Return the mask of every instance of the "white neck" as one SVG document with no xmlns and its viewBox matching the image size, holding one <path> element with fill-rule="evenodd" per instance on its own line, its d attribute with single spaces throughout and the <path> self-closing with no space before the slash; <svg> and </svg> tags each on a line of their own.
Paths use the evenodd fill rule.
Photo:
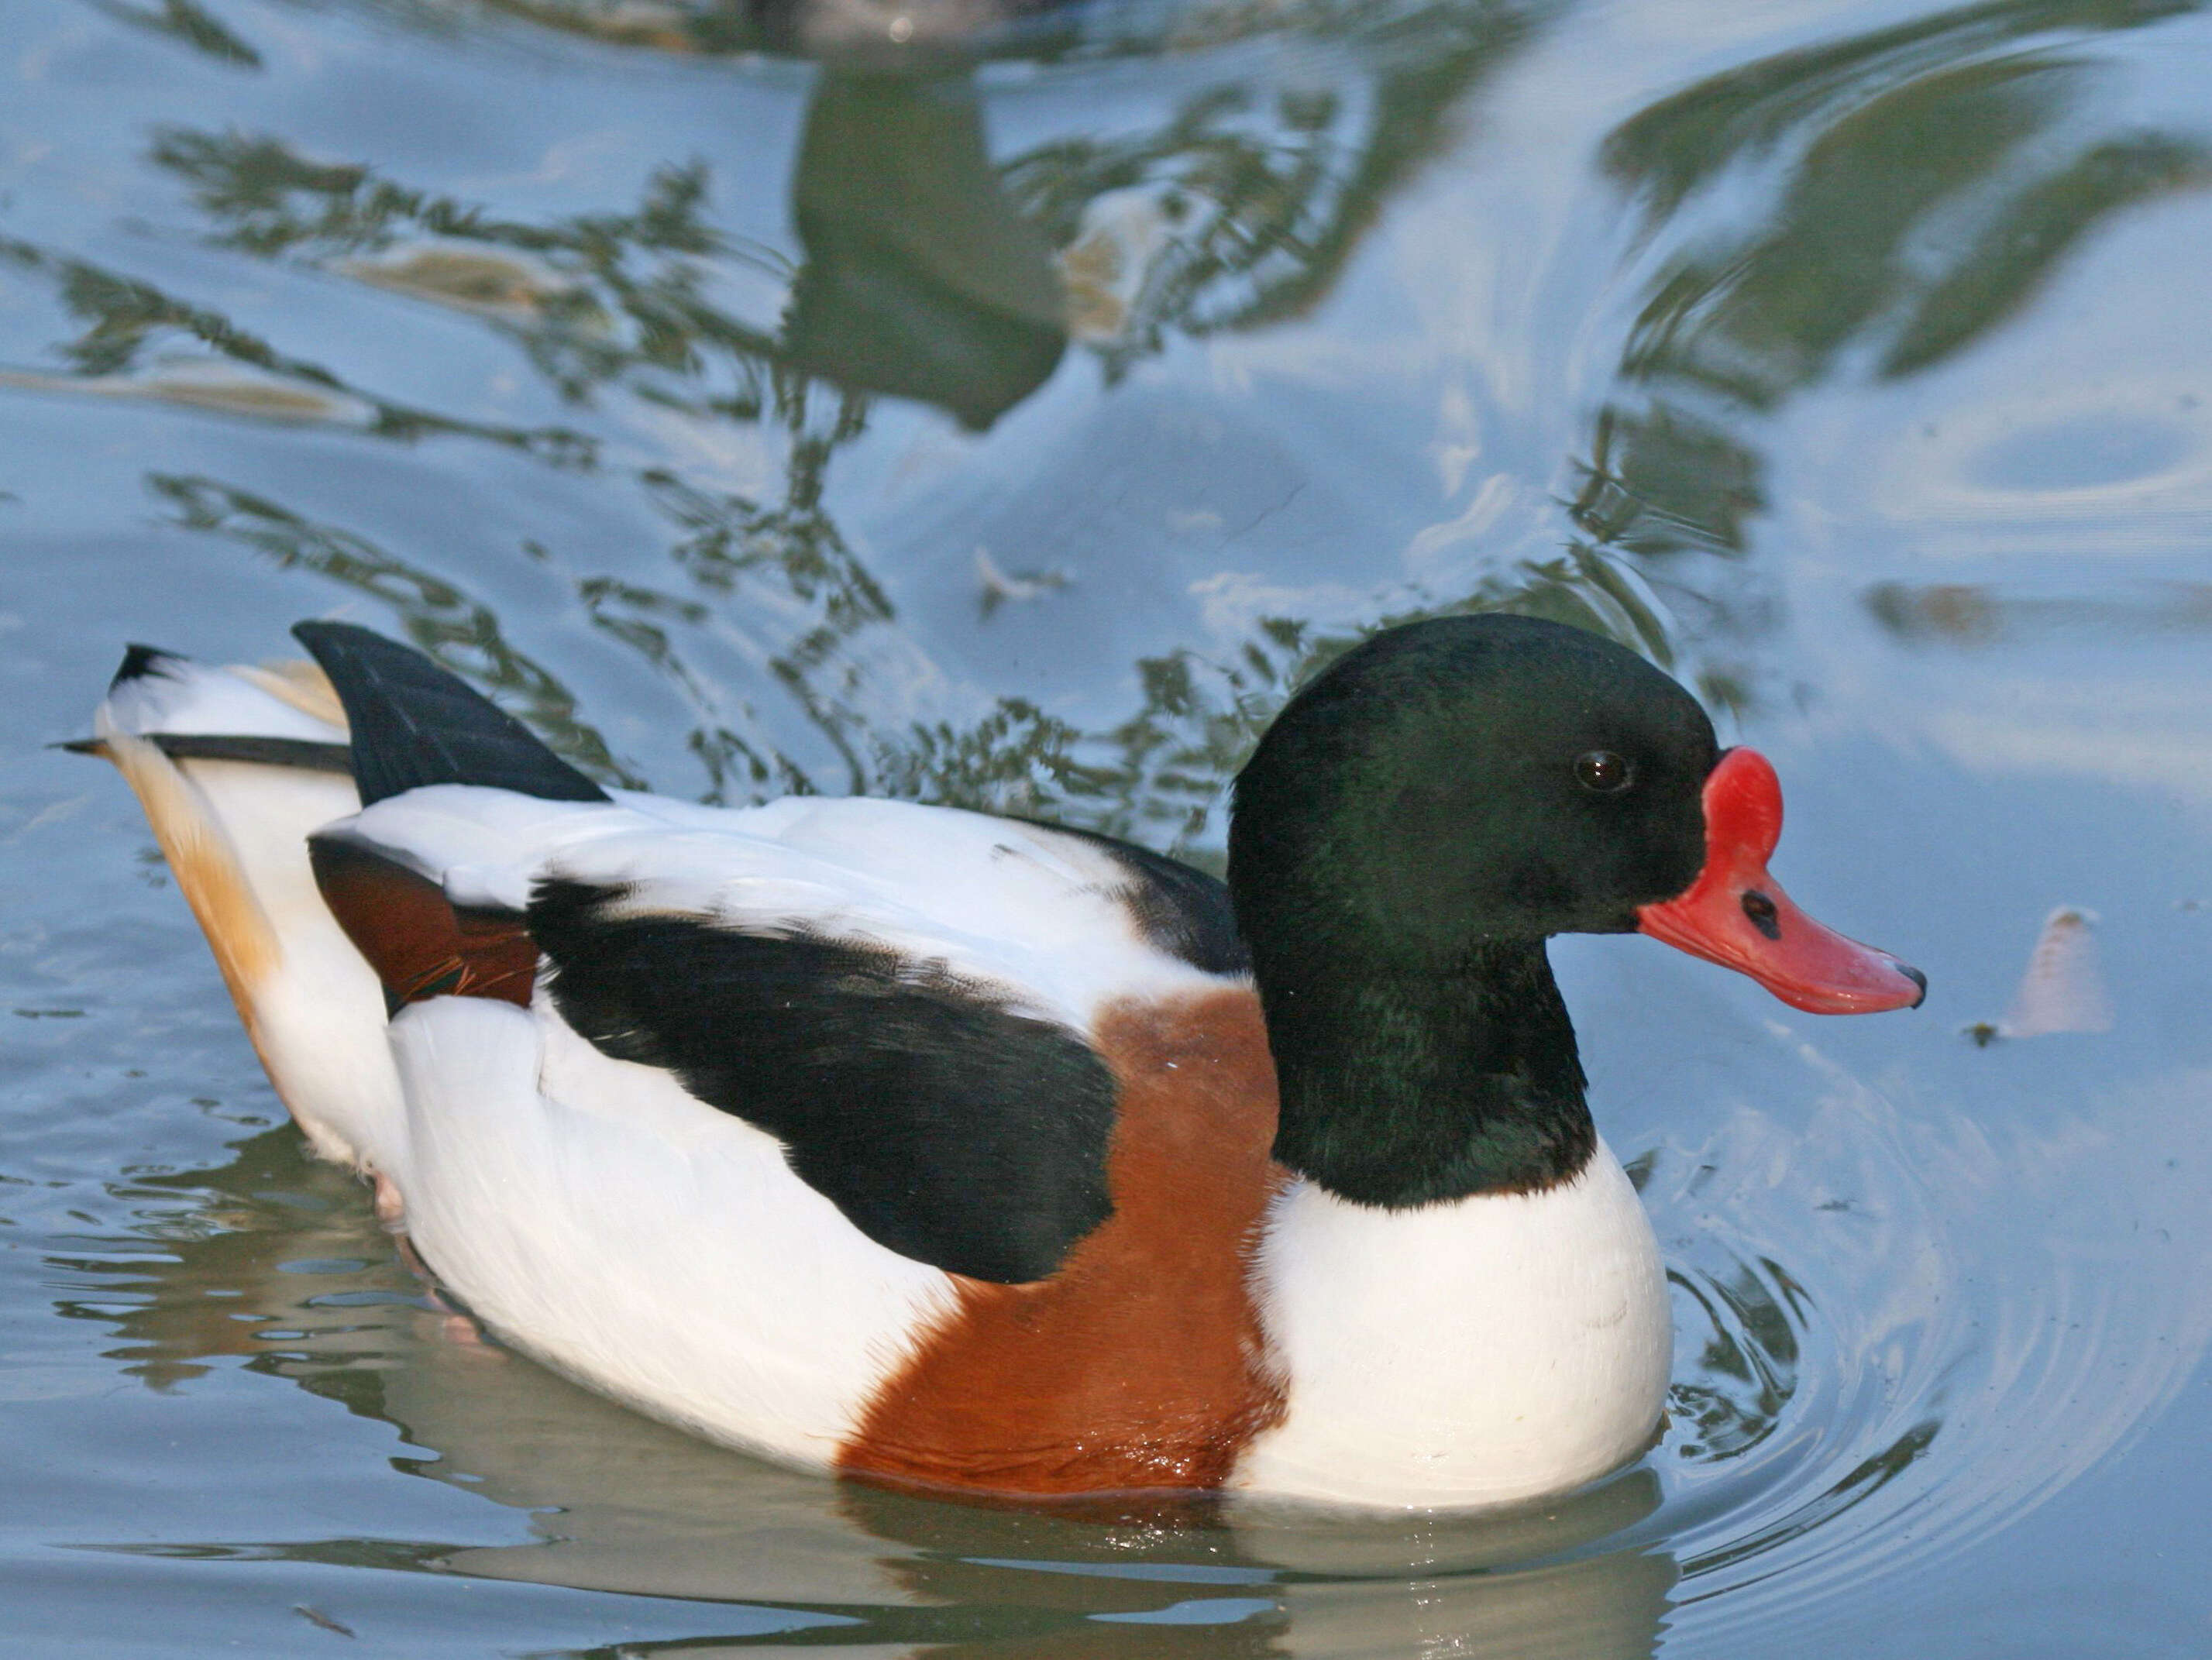
<svg viewBox="0 0 2212 1660">
<path fill-rule="evenodd" d="M 1649 1442 L 1662 1406 L 1671 1356 L 1671 1322 L 1664 1272 L 1647 1216 L 1619 1163 L 1603 1143 L 1573 1180 L 1531 1195 L 1488 1195 L 1397 1212 L 1354 1205 L 1301 1180 L 1277 1200 L 1256 1257 L 1255 1283 L 1271 1351 L 1288 1382 L 1287 1416 L 1247 1450 L 1233 1484 L 1255 1493 L 1392 1506 L 1478 1506 L 1559 1492 L 1632 1459 Z"/>
</svg>

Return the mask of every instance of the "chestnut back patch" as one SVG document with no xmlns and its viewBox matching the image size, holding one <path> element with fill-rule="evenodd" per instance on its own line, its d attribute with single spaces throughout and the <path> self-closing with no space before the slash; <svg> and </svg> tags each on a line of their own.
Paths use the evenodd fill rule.
<svg viewBox="0 0 2212 1660">
<path fill-rule="evenodd" d="M 535 982 L 538 953 L 520 915 L 511 912 L 456 907 L 435 882 L 355 841 L 319 835 L 309 838 L 310 859 L 319 888 L 331 914 L 377 974 L 385 990 L 388 1013 L 430 997 L 446 995 L 496 998 L 528 1007 Z"/>
<path fill-rule="evenodd" d="M 838 1457 L 844 1473 L 902 1483 L 1033 1494 L 1146 1489 L 1205 1490 L 1223 1485 L 1250 1439 L 1280 1420 L 1285 1403 L 1252 1296 L 1249 1271 L 1266 1211 L 1287 1175 L 1269 1157 L 1276 1114 L 1273 1073 L 1256 996 L 1237 988 L 1163 1003 L 1128 1002 L 1104 1011 L 1096 1039 L 1116 1080 L 1118 1112 L 1108 1166 L 1114 1211 L 1050 1279 L 1035 1285 L 962 1284 L 958 1301 L 878 1391 Z"/>
</svg>

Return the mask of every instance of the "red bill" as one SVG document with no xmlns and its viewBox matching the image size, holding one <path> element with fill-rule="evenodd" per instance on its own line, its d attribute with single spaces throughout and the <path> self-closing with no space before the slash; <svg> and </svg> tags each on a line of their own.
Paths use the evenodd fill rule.
<svg viewBox="0 0 2212 1660">
<path fill-rule="evenodd" d="M 1794 904 L 1765 869 L 1783 827 L 1783 805 L 1778 777 L 1771 765 L 1754 750 L 1738 747 L 1725 753 L 1702 791 L 1708 851 L 1705 863 L 1695 884 L 1673 900 L 1643 906 L 1638 913 L 1640 930 L 1681 950 L 1744 973 L 1793 1008 L 1820 1014 L 1871 1013 L 1918 1005 L 1925 997 L 1926 977 L 1888 954 L 1851 940 L 1813 920 Z"/>
</svg>

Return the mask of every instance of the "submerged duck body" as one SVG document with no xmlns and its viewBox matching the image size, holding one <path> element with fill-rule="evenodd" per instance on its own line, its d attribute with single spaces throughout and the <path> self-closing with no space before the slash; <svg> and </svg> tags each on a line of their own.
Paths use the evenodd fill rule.
<svg viewBox="0 0 2212 1660">
<path fill-rule="evenodd" d="M 726 810 L 597 787 L 443 670 L 363 629 L 312 623 L 297 631 L 326 673 L 214 669 L 135 647 L 100 714 L 97 742 L 137 789 L 280 1093 L 319 1151 L 373 1172 L 422 1257 L 487 1324 L 544 1362 L 659 1417 L 783 1460 L 878 1479 L 1012 1494 L 1195 1487 L 1402 1507 L 1494 1504 L 1568 1488 L 1634 1457 L 1656 1427 L 1672 1348 L 1664 1276 L 1649 1222 L 1585 1106 L 1571 1029 L 1542 954 L 1552 932 L 1643 930 L 1753 973 L 1798 1006 L 1844 1013 L 1917 1002 L 1917 975 L 1802 918 L 1765 876 L 1780 803 L 1763 760 L 1718 748 L 1695 700 L 1638 658 L 1590 635 L 1528 620 L 1486 616 L 1394 629 L 1350 654 L 1292 700 L 1239 779 L 1228 886 L 1124 842 L 983 815 L 879 800 L 801 797 Z"/>
</svg>

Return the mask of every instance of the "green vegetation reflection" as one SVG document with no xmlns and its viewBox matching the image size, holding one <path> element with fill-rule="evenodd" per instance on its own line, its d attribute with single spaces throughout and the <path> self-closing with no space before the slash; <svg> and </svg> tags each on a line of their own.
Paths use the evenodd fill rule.
<svg viewBox="0 0 2212 1660">
<path fill-rule="evenodd" d="M 1759 427 L 1790 397 L 1839 375 L 1894 379 L 1948 361 L 2014 319 L 2090 233 L 2130 207 L 2212 181 L 2212 154 L 2192 135 L 2121 127 L 2088 118 L 2121 66 L 2099 52 L 2096 37 L 2154 26 L 2199 9 L 2194 0 L 1996 0 L 1742 64 L 1679 91 L 1618 126 L 1603 146 L 1601 167 L 1633 203 L 1643 243 L 1663 250 L 1621 352 L 1617 391 L 1599 412 L 1573 518 L 1602 543 L 1661 558 L 1689 549 L 1740 554 L 1766 492 Z"/>
<path fill-rule="evenodd" d="M 2102 39 L 2184 15 L 2183 0 L 1995 0 L 1751 62 L 1668 95 L 1616 127 L 1598 160 L 1632 210 L 1648 276 L 1580 456 L 1556 554 L 1480 565 L 1443 591 L 1395 582 L 1326 616 L 1265 613 L 1225 645 L 1169 645 L 1133 664 L 1137 696 L 1119 718 L 1078 724 L 1023 695 L 978 693 L 913 710 L 910 687 L 961 685 L 902 617 L 893 585 L 836 520 L 831 475 L 890 396 L 934 404 L 983 433 L 1080 357 L 1107 398 L 1180 339 L 1303 326 L 1407 181 L 1448 149 L 1486 88 L 1548 19 L 1540 6 L 1440 4 L 1271 10 L 1267 26 L 1334 71 L 1272 81 L 1228 54 L 1147 125 L 1053 138 L 994 160 L 971 66 L 930 58 L 911 74 L 836 57 L 813 84 L 790 179 L 796 249 L 771 246 L 720 227 L 709 161 L 664 162 L 627 204 L 534 218 L 412 185 L 362 164 L 313 161 L 275 135 L 172 129 L 156 136 L 149 161 L 185 191 L 214 246 L 442 308 L 520 355 L 564 419 L 505 427 L 390 399 L 142 276 L 21 240 L 0 243 L 0 261 L 50 293 L 70 331 L 52 348 L 58 369 L 0 369 L 0 386 L 140 397 L 252 419 L 317 422 L 386 442 L 483 444 L 612 485 L 662 528 L 660 548 L 590 557 L 522 547 L 567 583 L 590 627 L 649 667 L 683 701 L 706 797 L 734 803 L 789 791 L 879 791 L 1061 819 L 1203 856 L 1218 841 L 1223 784 L 1291 687 L 1376 624 L 1464 609 L 1516 609 L 1600 629 L 1679 670 L 1723 709 L 1763 697 L 1778 604 L 1749 554 L 1769 492 L 1762 427 L 1792 397 L 1838 377 L 1899 378 L 1948 360 L 2018 318 L 2065 257 L 2118 212 L 2207 180 L 2207 151 L 2194 137 L 2101 120 Z M 150 483 L 180 527 L 230 539 L 373 599 L 410 636 L 516 706 L 580 764 L 617 782 L 640 779 L 553 674 L 507 642 L 489 606 L 419 558 L 228 479 L 160 474 Z M 753 51 L 752 9 L 546 3 L 507 7 L 531 26 L 684 51 Z M 739 428 L 766 447 L 773 484 L 738 490 L 671 460 L 668 422 L 702 445 Z M 1054 576 L 978 571 L 977 613 L 989 624 L 1009 592 L 1048 593 Z M 199 11 L 175 8 L 129 16 L 216 51 Z M 1908 633 L 1939 614 L 1883 591 L 1872 615 Z M 1231 39 L 1228 11 L 1174 11 L 1191 40 Z M 456 27 L 456 12 L 431 3 L 398 9 L 413 27 Z"/>
</svg>

